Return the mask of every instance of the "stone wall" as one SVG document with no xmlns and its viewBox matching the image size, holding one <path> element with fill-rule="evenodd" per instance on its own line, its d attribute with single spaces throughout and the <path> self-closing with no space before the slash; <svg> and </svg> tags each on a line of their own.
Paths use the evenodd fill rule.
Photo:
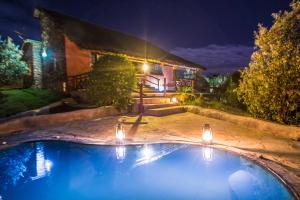
<svg viewBox="0 0 300 200">
<path fill-rule="evenodd" d="M 231 114 L 217 110 L 204 108 L 196 106 L 185 106 L 186 111 L 201 115 L 212 118 L 233 123 L 247 128 L 256 130 L 261 131 L 268 132 L 277 136 L 284 138 L 296 140 L 300 140 L 300 127 L 286 125 L 282 125 L 277 123 L 272 122 L 259 119 L 257 119 L 250 117 L 242 116 Z"/>
<path fill-rule="evenodd" d="M 79 120 L 86 120 L 104 117 L 120 115 L 121 113 L 115 108 L 111 106 L 106 106 L 92 109 L 85 109 L 69 112 L 52 114 L 48 115 L 43 115 L 24 117 L 16 119 L 11 120 L 0 124 L 0 135 L 8 134 L 14 132 L 33 129 L 41 128 L 53 125 L 56 125 L 68 122 Z"/>
</svg>

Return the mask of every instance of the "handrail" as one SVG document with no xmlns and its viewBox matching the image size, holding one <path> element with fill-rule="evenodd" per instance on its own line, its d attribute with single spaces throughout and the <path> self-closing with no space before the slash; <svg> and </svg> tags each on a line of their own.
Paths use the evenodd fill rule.
<svg viewBox="0 0 300 200">
<path fill-rule="evenodd" d="M 153 84 L 158 86 L 159 88 L 159 85 L 158 84 L 146 79 L 144 79 L 145 81 L 146 83 L 146 81 Z"/>
<path fill-rule="evenodd" d="M 90 72 L 85 72 L 87 73 L 84 73 L 72 76 L 68 76 L 67 79 L 67 84 L 68 90 L 74 90 L 81 89 L 85 89 L 89 79 L 89 76 Z"/>
<path fill-rule="evenodd" d="M 147 74 L 145 75 L 153 78 L 159 81 L 160 79 L 152 75 Z"/>
<path fill-rule="evenodd" d="M 160 86 L 160 79 L 154 76 L 149 74 L 145 74 L 144 77 L 143 81 L 144 80 L 145 83 L 146 81 L 157 86 L 158 90 Z M 147 77 L 150 77 L 155 79 L 156 81 L 157 79 L 157 83 L 155 83 L 147 79 Z"/>
</svg>

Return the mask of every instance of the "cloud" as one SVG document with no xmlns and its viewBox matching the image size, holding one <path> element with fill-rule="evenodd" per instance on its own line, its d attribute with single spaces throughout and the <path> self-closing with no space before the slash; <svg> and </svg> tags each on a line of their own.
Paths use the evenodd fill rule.
<svg viewBox="0 0 300 200">
<path fill-rule="evenodd" d="M 212 44 L 205 47 L 195 48 L 187 48 L 177 47 L 172 50 L 171 49 L 171 53 L 200 64 L 204 65 L 207 69 L 207 73 L 222 73 L 231 72 L 244 67 L 247 66 L 250 60 L 250 57 L 253 51 L 253 47 L 240 45 L 220 45 Z"/>
</svg>

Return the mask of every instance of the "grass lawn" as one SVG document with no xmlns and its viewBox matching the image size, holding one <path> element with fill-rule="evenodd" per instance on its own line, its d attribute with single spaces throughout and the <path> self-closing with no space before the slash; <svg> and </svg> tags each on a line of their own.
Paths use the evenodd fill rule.
<svg viewBox="0 0 300 200">
<path fill-rule="evenodd" d="M 0 90 L 0 118 L 5 117 L 29 110 L 38 108 L 46 105 L 52 102 L 57 101 L 62 98 L 62 95 L 57 94 L 46 90 L 38 89 L 12 89 L 8 90 Z"/>
</svg>

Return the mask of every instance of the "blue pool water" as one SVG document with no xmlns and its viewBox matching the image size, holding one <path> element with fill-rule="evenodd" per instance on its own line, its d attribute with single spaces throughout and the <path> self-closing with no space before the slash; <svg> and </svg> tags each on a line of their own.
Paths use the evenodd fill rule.
<svg viewBox="0 0 300 200">
<path fill-rule="evenodd" d="M 279 200 L 293 199 L 287 190 L 273 175 L 251 162 L 237 155 L 211 148 L 191 145 L 171 144 L 140 145 L 132 146 L 108 146 L 86 145 L 64 142 L 47 141 L 27 143 L 0 151 L 0 200 L 9 200 L 97 200 L 124 199 L 129 200 L 133 199 L 140 200 L 146 199 L 151 200 L 159 199 L 163 200 L 216 199 L 243 199 L 247 200 L 262 199 L 274 199 Z"/>
</svg>

